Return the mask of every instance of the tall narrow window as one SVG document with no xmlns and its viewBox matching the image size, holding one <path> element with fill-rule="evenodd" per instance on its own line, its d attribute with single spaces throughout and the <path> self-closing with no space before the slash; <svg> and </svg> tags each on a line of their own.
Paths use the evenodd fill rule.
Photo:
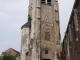
<svg viewBox="0 0 80 60">
<path fill-rule="evenodd" d="M 45 0 L 40 0 L 42 1 L 40 2 L 45 4 Z"/>
<path fill-rule="evenodd" d="M 48 54 L 48 50 L 45 50 L 45 54 Z"/>
</svg>

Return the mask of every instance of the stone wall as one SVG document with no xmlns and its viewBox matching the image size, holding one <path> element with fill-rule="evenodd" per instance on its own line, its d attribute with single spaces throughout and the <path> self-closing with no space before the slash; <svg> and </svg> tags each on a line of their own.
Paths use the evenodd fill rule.
<svg viewBox="0 0 80 60">
<path fill-rule="evenodd" d="M 73 7 L 72 12 L 68 26 L 66 31 L 63 43 L 65 44 L 63 44 L 64 48 L 62 52 L 63 54 L 63 59 L 66 60 L 80 60 L 80 56 L 79 58 L 80 54 L 80 47 L 79 49 L 80 45 L 80 1 L 79 0 L 75 0 L 74 6 Z M 65 58 L 64 59 L 64 57 L 65 57 Z"/>
</svg>

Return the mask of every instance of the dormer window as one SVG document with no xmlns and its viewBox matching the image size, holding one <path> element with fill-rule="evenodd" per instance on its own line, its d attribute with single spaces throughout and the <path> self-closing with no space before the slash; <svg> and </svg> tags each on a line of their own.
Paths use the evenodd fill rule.
<svg viewBox="0 0 80 60">
<path fill-rule="evenodd" d="M 47 4 L 51 5 L 51 0 L 41 0 L 42 5 L 43 4 Z"/>
</svg>

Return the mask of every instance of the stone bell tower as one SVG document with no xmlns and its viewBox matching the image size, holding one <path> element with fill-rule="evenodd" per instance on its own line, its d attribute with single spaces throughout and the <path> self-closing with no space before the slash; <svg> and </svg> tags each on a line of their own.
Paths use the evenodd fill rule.
<svg viewBox="0 0 80 60">
<path fill-rule="evenodd" d="M 59 16 L 59 12 L 58 1 L 56 0 L 29 0 L 29 10 L 28 14 L 31 15 L 28 17 L 31 17 L 31 21 L 29 21 L 22 26 L 21 28 L 22 32 L 21 45 L 21 55 L 20 59 L 23 60 L 60 60 L 61 45 L 60 40 L 60 31 Z"/>
</svg>

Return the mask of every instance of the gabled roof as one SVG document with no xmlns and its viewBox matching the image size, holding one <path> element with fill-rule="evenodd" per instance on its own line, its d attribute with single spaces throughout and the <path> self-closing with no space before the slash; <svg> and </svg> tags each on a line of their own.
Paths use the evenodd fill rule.
<svg viewBox="0 0 80 60">
<path fill-rule="evenodd" d="M 10 48 L 7 50 L 11 49 L 15 52 L 17 53 L 21 53 L 20 52 L 12 48 Z"/>
<path fill-rule="evenodd" d="M 20 54 L 20 52 L 12 48 L 7 49 L 6 51 L 2 52 L 1 56 L 3 56 L 3 53 L 10 53 L 11 55 Z"/>
<path fill-rule="evenodd" d="M 20 52 L 12 48 L 10 48 L 5 51 L 6 52 L 11 50 L 14 51 L 16 53 L 20 53 Z"/>
</svg>

